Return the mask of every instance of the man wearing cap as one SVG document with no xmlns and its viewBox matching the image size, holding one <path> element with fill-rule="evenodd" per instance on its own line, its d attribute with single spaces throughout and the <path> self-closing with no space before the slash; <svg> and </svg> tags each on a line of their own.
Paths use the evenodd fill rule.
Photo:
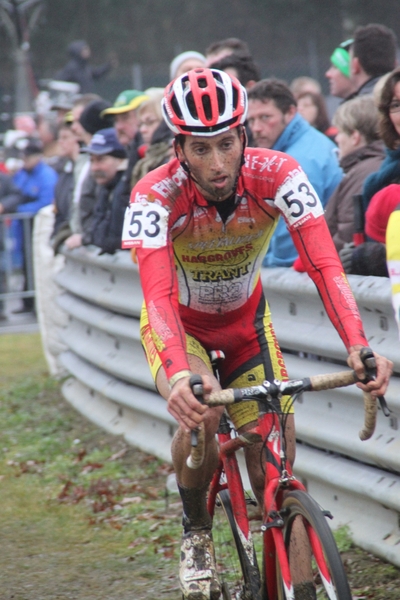
<svg viewBox="0 0 400 600">
<path fill-rule="evenodd" d="M 344 99 L 346 98 L 355 92 L 355 88 L 350 79 L 350 56 L 349 51 L 353 40 L 349 39 L 342 43 L 335 49 L 330 58 L 331 64 L 325 75 L 329 81 L 330 89 L 330 94 L 333 96 Z"/>
<path fill-rule="evenodd" d="M 124 181 L 123 176 L 127 166 L 127 154 L 125 149 L 118 139 L 114 128 L 107 128 L 99 131 L 93 136 L 89 145 L 82 148 L 82 152 L 89 154 L 91 175 L 98 185 L 96 202 L 93 216 L 91 240 L 87 243 L 91 243 L 101 248 L 102 253 L 112 253 L 121 248 L 121 240 L 124 215 L 129 200 L 124 194 Z"/>
<path fill-rule="evenodd" d="M 140 105 L 149 98 L 144 92 L 136 90 L 125 90 L 119 94 L 113 106 L 103 111 L 102 115 L 114 115 L 114 125 L 119 142 L 124 146 L 127 147 L 128 163 L 124 177 L 124 193 L 127 197 L 127 203 L 128 205 L 131 189 L 130 182 L 133 169 L 140 157 L 138 150 L 143 143 L 139 128 L 137 110 Z"/>
<path fill-rule="evenodd" d="M 22 213 L 29 213 L 36 214 L 39 210 L 53 201 L 54 195 L 54 191 L 58 176 L 55 170 L 44 162 L 43 157 L 43 145 L 40 139 L 32 136 L 17 141 L 16 146 L 24 163 L 24 167 L 14 175 L 13 179 L 16 186 L 21 192 L 23 196 L 23 202 L 17 206 L 16 211 Z M 23 305 L 21 309 L 16 309 L 15 313 L 31 312 L 34 308 L 34 301 L 32 297 L 23 299 Z M 24 291 L 28 290 L 27 272 L 27 256 L 26 247 L 23 248 L 24 258 L 24 274 L 25 278 Z M 22 231 L 21 222 L 18 222 L 19 228 L 18 234 L 22 241 Z"/>
</svg>

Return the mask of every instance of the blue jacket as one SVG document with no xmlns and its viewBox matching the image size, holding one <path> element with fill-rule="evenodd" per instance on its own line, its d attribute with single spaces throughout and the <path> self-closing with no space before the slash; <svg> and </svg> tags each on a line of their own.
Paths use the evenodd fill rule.
<svg viewBox="0 0 400 600">
<path fill-rule="evenodd" d="M 19 188 L 23 195 L 23 203 L 17 207 L 17 212 L 24 212 L 37 213 L 43 207 L 51 203 L 54 198 L 54 191 L 58 176 L 54 169 L 41 160 L 30 172 L 23 168 L 14 175 L 13 180 L 17 188 Z"/>
<path fill-rule="evenodd" d="M 337 148 L 331 140 L 313 127 L 297 113 L 293 120 L 289 123 L 275 143 L 272 149 L 287 153 L 298 161 L 315 189 L 324 207 L 329 198 L 342 179 L 343 173 L 338 161 Z M 263 266 L 272 267 L 291 266 L 297 257 L 297 252 L 283 218 L 281 218 L 271 239 L 270 246 L 263 262 Z"/>
</svg>

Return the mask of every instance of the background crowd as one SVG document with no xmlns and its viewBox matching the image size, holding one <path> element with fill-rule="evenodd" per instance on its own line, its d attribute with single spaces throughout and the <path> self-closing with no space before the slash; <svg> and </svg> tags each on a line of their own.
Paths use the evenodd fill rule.
<svg viewBox="0 0 400 600">
<path fill-rule="evenodd" d="M 170 65 L 170 80 L 192 69 L 205 66 L 222 70 L 238 78 L 248 91 L 249 107 L 246 129 L 249 145 L 288 153 L 300 163 L 325 207 L 325 216 L 346 273 L 392 277 L 395 287 L 399 285 L 400 275 L 398 249 L 400 234 L 393 224 L 387 247 L 386 232 L 392 213 L 400 208 L 400 70 L 397 66 L 397 42 L 394 32 L 385 25 L 372 24 L 355 29 L 353 38 L 338 42 L 332 53 L 326 73 L 331 95 L 340 103 L 334 114 L 329 114 L 319 82 L 306 76 L 287 82 L 273 78 L 261 78 L 259 69 L 246 43 L 236 37 L 214 42 L 204 52 L 186 51 L 176 56 Z M 22 233 L 22 220 L 5 220 L 4 215 L 20 213 L 33 216 L 44 206 L 52 204 L 55 216 L 53 233 L 49 242 L 56 254 L 64 244 L 71 249 L 84 245 L 96 245 L 101 253 L 113 253 L 120 248 L 123 218 L 133 185 L 149 171 L 167 162 L 173 155 L 172 135 L 163 121 L 161 111 L 162 88 L 122 90 L 112 103 L 93 93 L 95 80 L 104 76 L 113 68 L 116 58 L 98 67 L 91 67 L 89 45 L 82 40 L 70 44 L 68 63 L 56 73 L 48 94 L 37 98 L 35 115 L 19 115 L 14 118 L 14 129 L 5 133 L 3 161 L 0 166 L 0 265 L 0 293 L 6 290 L 5 263 L 5 236 L 11 234 L 20 252 L 26 287 L 28 282 L 26 237 Z M 303 270 L 285 223 L 280 220 L 263 263 L 265 267 L 287 267 Z M 34 311 L 34 299 L 26 296 L 19 311 Z M 0 318 L 6 319 L 0 299 Z"/>
</svg>

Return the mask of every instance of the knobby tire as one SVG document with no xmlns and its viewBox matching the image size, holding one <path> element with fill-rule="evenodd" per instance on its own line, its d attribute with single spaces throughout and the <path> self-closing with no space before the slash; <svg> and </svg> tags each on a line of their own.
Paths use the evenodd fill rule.
<svg viewBox="0 0 400 600">
<path fill-rule="evenodd" d="M 223 490 L 217 496 L 213 524 L 213 536 L 217 568 L 222 586 L 222 600 L 260 600 L 260 576 L 254 546 L 250 552 L 253 556 L 251 561 L 241 540 L 239 531 L 234 518 L 230 496 L 228 490 Z"/>
<path fill-rule="evenodd" d="M 287 513 L 284 517 L 284 536 L 286 548 L 289 556 L 290 540 L 294 521 L 296 517 L 301 517 L 306 527 L 308 523 L 316 534 L 321 544 L 324 553 L 326 565 L 331 577 L 333 588 L 326 586 L 318 570 L 315 558 L 312 558 L 312 568 L 314 581 L 317 591 L 317 600 L 352 600 L 352 596 L 342 561 L 333 536 L 325 517 L 322 512 L 318 504 L 305 492 L 296 490 L 288 493 L 283 502 L 282 508 Z M 282 584 L 279 587 L 280 599 L 285 600 L 285 595 Z"/>
</svg>

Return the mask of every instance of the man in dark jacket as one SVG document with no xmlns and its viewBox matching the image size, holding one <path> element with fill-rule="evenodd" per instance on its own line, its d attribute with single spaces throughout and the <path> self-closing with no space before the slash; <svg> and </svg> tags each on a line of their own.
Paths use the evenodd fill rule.
<svg viewBox="0 0 400 600">
<path fill-rule="evenodd" d="M 95 67 L 90 66 L 89 61 L 91 54 L 90 48 L 86 41 L 81 40 L 77 40 L 68 45 L 68 52 L 70 59 L 66 65 L 56 74 L 56 79 L 64 81 L 74 82 L 79 84 L 81 93 L 94 92 L 95 81 L 108 73 L 113 66 L 111 61 L 99 66 Z"/>
<path fill-rule="evenodd" d="M 124 184 L 123 175 L 127 165 L 127 155 L 125 149 L 119 142 L 114 128 L 107 128 L 99 131 L 93 136 L 90 144 L 81 150 L 89 154 L 91 163 L 90 167 L 92 175 L 98 185 L 98 194 L 94 211 L 92 235 L 91 243 L 99 247 L 102 253 L 108 253 L 113 254 L 116 250 L 121 248 L 121 240 L 124 214 L 129 200 L 124 194 Z"/>
</svg>

